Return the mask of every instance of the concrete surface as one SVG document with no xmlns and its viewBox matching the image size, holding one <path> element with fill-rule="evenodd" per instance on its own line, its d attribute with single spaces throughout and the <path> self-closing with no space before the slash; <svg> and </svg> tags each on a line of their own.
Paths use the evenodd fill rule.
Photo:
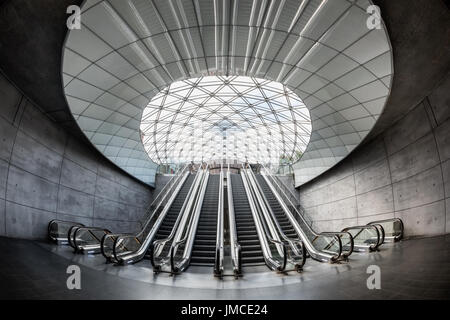
<svg viewBox="0 0 450 320">
<path fill-rule="evenodd" d="M 109 228 L 112 232 L 133 232 L 138 226 L 138 222 L 153 198 L 151 188 L 139 182 L 112 165 L 94 150 L 69 134 L 56 123 L 52 121 L 35 106 L 4 77 L 0 73 L 0 235 L 28 239 L 44 239 L 47 235 L 47 223 L 53 219 L 61 219 Z"/>
<path fill-rule="evenodd" d="M 330 264 L 314 262 L 308 259 L 302 274 L 292 273 L 283 275 L 265 271 L 256 273 L 247 272 L 238 280 L 228 278 L 222 281 L 214 278 L 210 269 L 205 272 L 194 272 L 190 269 L 183 274 L 173 277 L 164 274 L 154 275 L 147 260 L 134 265 L 116 267 L 105 263 L 103 258 L 98 256 L 75 255 L 69 250 L 31 241 L 0 238 L 0 249 L 4 258 L 0 263 L 0 281 L 2 285 L 0 299 L 188 299 L 192 300 L 203 299 L 233 300 L 238 299 L 429 299 L 450 299 L 450 275 L 446 270 L 450 268 L 449 235 L 432 238 L 410 240 L 382 246 L 379 252 L 354 254 L 350 257 L 350 261 L 342 264 Z M 66 286 L 68 276 L 66 272 L 68 265 L 79 265 L 81 272 L 81 290 L 68 290 Z M 366 268 L 370 265 L 380 266 L 380 290 L 369 290 L 366 285 L 369 275 Z"/>
<path fill-rule="evenodd" d="M 374 4 L 380 7 L 382 17 L 387 28 L 393 49 L 394 57 L 394 78 L 390 96 L 384 111 L 371 133 L 366 137 L 366 141 L 370 141 L 374 137 L 385 130 L 402 117 L 429 95 L 446 76 L 450 70 L 450 11 L 445 0 L 416 0 L 412 1 L 404 0 L 373 0 Z"/>
<path fill-rule="evenodd" d="M 359 148 L 340 164 L 322 176 L 299 188 L 301 203 L 309 216 L 314 222 L 314 227 L 319 231 L 340 230 L 346 226 L 364 224 L 370 221 L 394 217 L 400 217 L 405 223 L 405 236 L 429 236 L 450 233 L 450 102 L 450 74 L 432 93 L 396 123 L 363 147 Z"/>
<path fill-rule="evenodd" d="M 67 30 L 66 20 L 69 16 L 66 12 L 66 8 L 70 5 L 80 5 L 83 0 L 17 1 L 5 0 L 0 5 L 0 68 L 9 76 L 12 81 L 18 85 L 32 101 L 36 102 L 48 116 L 72 133 L 80 138 L 84 137 L 78 128 L 69 110 L 64 97 L 61 76 L 61 61 L 62 55 L 61 50 Z"/>
</svg>

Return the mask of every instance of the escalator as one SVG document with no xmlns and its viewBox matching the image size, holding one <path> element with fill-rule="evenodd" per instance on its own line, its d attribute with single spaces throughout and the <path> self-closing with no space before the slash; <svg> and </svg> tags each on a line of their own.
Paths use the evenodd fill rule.
<svg viewBox="0 0 450 320">
<path fill-rule="evenodd" d="M 195 178 L 195 174 L 190 174 L 178 194 L 166 215 L 161 225 L 156 234 L 154 239 L 157 240 L 163 239 L 168 237 L 172 231 L 174 225 L 182 208 L 185 201 L 187 195 L 190 189 Z"/>
<path fill-rule="evenodd" d="M 210 175 L 207 186 L 197 227 L 190 263 L 193 265 L 210 266 L 214 266 L 215 258 L 216 241 L 217 233 L 218 204 L 219 200 L 219 195 L 220 175 Z"/>
<path fill-rule="evenodd" d="M 198 222 L 209 176 L 208 167 L 200 169 L 191 183 L 189 180 L 191 186 L 187 194 L 183 192 L 182 199 L 178 215 L 173 215 L 166 226 L 162 231 L 162 238 L 154 240 L 149 249 L 149 254 L 154 273 L 167 272 L 173 274 L 178 274 L 185 270 L 189 265 L 195 236 L 195 232 Z M 170 233 L 166 230 L 171 229 Z"/>
<path fill-rule="evenodd" d="M 268 202 L 282 230 L 287 237 L 292 238 L 299 238 L 295 230 L 286 214 L 276 198 L 262 175 L 258 174 L 255 176 L 260 187 L 264 194 L 264 195 Z"/>
<path fill-rule="evenodd" d="M 256 228 L 242 179 L 239 174 L 230 174 L 233 200 L 233 205 L 235 216 L 237 239 L 241 247 L 241 258 L 243 266 L 260 265 L 264 265 L 265 261 Z"/>
<path fill-rule="evenodd" d="M 281 188 L 275 179 L 263 165 L 265 174 L 254 175 L 253 170 L 249 170 L 258 187 L 264 195 L 264 201 L 272 212 L 275 219 L 283 224 L 283 228 L 289 236 L 294 235 L 300 239 L 304 245 L 309 256 L 316 260 L 324 262 L 335 262 L 342 258 L 345 259 L 353 252 L 353 239 L 350 233 L 346 232 L 323 232 L 319 233 L 315 232 L 300 213 L 286 194 Z M 295 233 L 290 230 L 288 222 L 295 231 Z"/>
</svg>

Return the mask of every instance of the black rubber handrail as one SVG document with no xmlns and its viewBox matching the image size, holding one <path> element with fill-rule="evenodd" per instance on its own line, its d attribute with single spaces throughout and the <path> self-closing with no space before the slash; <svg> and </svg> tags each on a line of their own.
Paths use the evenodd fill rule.
<svg viewBox="0 0 450 320">
<path fill-rule="evenodd" d="M 358 235 L 363 231 L 369 229 L 371 229 L 375 231 L 377 240 L 375 244 L 371 244 L 366 247 L 368 247 L 370 251 L 374 251 L 381 245 L 380 240 L 380 230 L 375 226 L 371 226 L 365 225 L 363 226 L 354 226 L 348 227 L 343 229 L 342 232 L 347 232 L 350 230 L 359 230 Z M 356 236 L 353 237 L 356 238 Z M 358 245 L 355 246 L 358 247 Z"/>
<path fill-rule="evenodd" d="M 228 205 L 228 212 L 230 235 L 230 244 L 232 252 L 233 272 L 236 279 L 242 274 L 242 270 L 241 247 L 239 243 L 237 238 L 236 221 L 234 209 L 233 189 L 231 179 L 230 166 L 228 163 L 227 178 L 227 183 Z"/>
<path fill-rule="evenodd" d="M 116 262 L 118 263 L 121 261 L 119 256 L 119 252 L 117 252 L 117 248 L 120 246 L 118 245 L 122 245 L 125 250 L 128 251 L 127 247 L 125 245 L 121 244 L 119 244 L 119 241 L 123 240 L 128 237 L 134 239 L 140 246 L 141 244 L 141 240 L 140 242 L 139 238 L 134 235 L 128 234 L 129 235 L 123 234 L 118 236 L 116 235 L 117 236 L 116 238 L 114 241 L 113 248 L 113 255 Z"/>
<path fill-rule="evenodd" d="M 76 232 L 76 229 L 82 227 L 80 226 L 75 226 L 77 225 L 70 227 L 68 231 L 67 237 L 68 241 L 68 243 L 75 251 L 76 253 L 76 247 L 74 243 L 72 241 L 72 232 Z"/>
<path fill-rule="evenodd" d="M 145 243 L 145 238 L 148 234 L 146 236 L 145 232 L 149 226 L 152 231 L 153 225 L 150 227 L 151 221 L 157 221 L 160 214 L 164 209 L 165 205 L 164 202 L 169 198 L 171 193 L 169 191 L 165 192 L 166 189 L 172 188 L 178 184 L 182 179 L 184 175 L 187 171 L 188 165 L 179 168 L 175 174 L 164 187 L 152 202 L 144 214 L 147 218 L 146 217 L 145 223 L 139 222 L 141 226 L 141 230 L 134 234 L 128 233 L 129 234 L 119 233 L 115 233 L 116 238 L 115 243 L 118 243 L 120 237 L 126 238 L 136 238 L 137 241 L 140 242 L 139 238 L 143 238 L 142 242 Z M 118 259 L 115 263 L 120 263 L 123 261 L 119 259 L 116 254 L 115 259 Z M 134 262 L 140 260 L 140 258 L 132 260 Z M 117 252 L 114 247 L 113 252 Z M 108 262 L 109 258 L 105 258 Z"/>
<path fill-rule="evenodd" d="M 117 261 L 113 261 L 114 253 L 114 245 L 115 241 L 119 236 L 123 236 L 130 235 L 130 234 L 123 233 L 123 234 L 112 233 L 108 233 L 104 235 L 103 236 L 100 243 L 101 248 L 101 252 L 104 257 L 105 257 L 107 263 L 108 262 L 119 262 L 116 260 Z M 112 238 L 114 239 L 111 251 L 112 251 L 111 257 L 110 255 L 109 257 L 105 251 L 105 247 L 106 247 L 105 243 L 108 238 Z"/>
<path fill-rule="evenodd" d="M 48 235 L 49 239 L 53 241 L 57 241 L 59 239 L 55 239 L 51 237 L 51 228 L 53 224 L 63 222 L 61 223 L 66 223 L 71 225 L 72 226 L 84 226 L 84 224 L 76 222 L 64 220 L 56 219 L 54 219 L 49 222 L 47 227 Z"/>
<path fill-rule="evenodd" d="M 243 164 L 244 174 L 247 180 L 246 182 L 256 207 L 256 213 L 258 216 L 262 226 L 265 237 L 269 242 L 275 245 L 279 245 L 281 248 L 281 252 L 279 254 L 283 262 L 276 261 L 271 255 L 270 259 L 265 259 L 266 263 L 270 269 L 275 270 L 281 272 L 285 271 L 287 263 L 287 256 L 286 243 L 272 238 L 270 231 L 267 225 L 268 222 L 266 220 L 263 213 L 261 211 L 261 205 L 258 200 L 256 195 L 256 191 L 252 187 L 249 175 L 248 176 L 248 171 L 245 170 L 245 166 Z"/>
<path fill-rule="evenodd" d="M 313 255 L 324 255 L 325 253 L 320 250 L 316 249 L 313 244 L 318 238 L 322 236 L 327 237 L 334 237 L 335 239 L 340 238 L 339 232 L 316 233 L 312 228 L 305 220 L 305 219 L 302 215 L 293 204 L 289 198 L 285 195 L 282 189 L 266 167 L 262 165 L 262 167 L 265 171 L 267 179 L 271 178 L 271 184 L 274 189 L 277 190 L 278 196 L 275 192 L 274 194 L 282 206 L 285 213 L 294 214 L 288 207 L 292 207 L 296 214 L 302 221 L 314 237 L 311 241 L 305 233 L 306 242 L 310 248 L 307 250 L 315 251 L 319 253 Z M 342 246 L 340 245 L 338 249 L 338 252 L 332 255 L 332 254 L 327 253 L 328 257 L 327 260 L 331 262 L 337 262 L 342 255 Z M 310 256 L 316 260 L 323 261 L 322 259 L 316 258 L 309 252 Z M 300 226 L 297 227 L 303 232 L 304 232 Z M 339 239 L 338 244 L 342 244 Z"/>
<path fill-rule="evenodd" d="M 404 226 L 403 221 L 399 218 L 390 218 L 388 219 L 378 220 L 369 222 L 368 225 L 375 224 L 382 224 L 388 222 L 398 222 L 400 225 L 400 234 L 397 236 L 393 236 L 393 240 L 396 241 L 398 241 L 402 239 L 403 238 L 404 230 Z"/>
<path fill-rule="evenodd" d="M 193 192 L 196 187 L 196 184 L 202 182 L 198 180 L 201 179 L 200 172 L 197 172 L 193 182 L 192 183 L 183 203 L 182 207 L 179 212 L 176 220 L 168 237 L 162 239 L 156 240 L 151 243 L 149 247 L 150 256 L 150 260 L 154 271 L 156 273 L 160 272 L 162 268 L 162 264 L 157 265 L 155 259 L 155 247 L 159 247 L 164 246 L 170 241 L 172 241 L 183 215 L 183 213 L 189 201 L 189 199 Z"/>
<path fill-rule="evenodd" d="M 254 176 L 252 171 L 250 171 L 253 176 L 253 180 L 255 184 L 258 189 L 260 195 L 262 196 L 264 203 L 272 221 L 276 227 L 279 235 L 283 238 L 283 243 L 288 244 L 294 252 L 297 251 L 297 244 L 302 248 L 305 246 L 300 238 L 292 238 L 287 236 L 282 229 L 275 215 L 267 198 L 262 189 L 262 187 L 258 181 Z M 296 271 L 300 271 L 305 263 L 306 259 L 304 255 L 302 255 L 302 260 L 300 263 L 294 262 L 294 258 L 292 258 L 293 264 Z M 287 249 L 283 250 L 287 253 Z"/>
<path fill-rule="evenodd" d="M 73 241 L 74 247 L 76 252 L 80 251 L 81 248 L 80 247 L 77 243 L 77 236 L 80 231 L 84 231 L 85 230 L 89 232 L 92 236 L 92 237 L 96 239 L 99 245 L 101 244 L 101 239 L 100 239 L 92 232 L 95 231 L 102 231 L 106 234 L 110 234 L 112 232 L 109 230 L 104 228 L 96 227 L 80 227 L 76 229 L 73 234 Z"/>
<path fill-rule="evenodd" d="M 323 232 L 319 234 L 324 235 L 335 236 L 335 238 L 338 238 L 341 243 L 340 245 L 342 248 L 342 252 L 341 256 L 345 259 L 349 259 L 347 258 L 353 253 L 354 247 L 354 238 L 351 234 L 350 232 L 342 230 L 341 232 Z M 344 244 L 343 246 L 341 237 L 343 236 L 348 236 L 349 238 L 349 248 L 345 253 L 344 250 Z M 327 245 L 330 246 L 334 244 L 331 242 Z M 313 241 L 314 243 L 314 240 L 318 238 L 316 237 Z"/>
<path fill-rule="evenodd" d="M 222 279 L 223 273 L 223 259 L 224 247 L 223 249 L 224 241 L 224 187 L 223 182 L 224 176 L 222 163 L 220 169 L 220 175 L 218 200 L 217 216 L 218 214 L 216 241 L 215 259 L 214 268 L 214 275 Z"/>
<path fill-rule="evenodd" d="M 374 223 L 370 225 L 372 225 L 378 228 L 379 230 L 380 235 L 380 239 L 379 239 L 377 248 L 383 244 L 385 240 L 385 231 L 384 227 L 380 224 L 376 223 Z"/>
<path fill-rule="evenodd" d="M 177 274 L 182 271 L 188 266 L 191 257 L 191 253 L 188 257 L 183 257 L 176 267 L 174 260 L 175 256 L 175 252 L 181 244 L 186 243 L 189 238 L 192 237 L 195 232 L 193 225 L 197 209 L 200 215 L 204 194 L 206 190 L 209 178 L 209 173 L 208 171 L 209 165 L 206 165 L 206 168 L 204 168 L 204 174 L 201 178 L 200 184 L 194 194 L 195 200 L 194 200 L 190 209 L 190 215 L 183 226 L 179 226 L 186 230 L 186 233 L 183 238 L 176 242 L 171 244 L 170 253 L 170 258 L 171 274 Z"/>
</svg>

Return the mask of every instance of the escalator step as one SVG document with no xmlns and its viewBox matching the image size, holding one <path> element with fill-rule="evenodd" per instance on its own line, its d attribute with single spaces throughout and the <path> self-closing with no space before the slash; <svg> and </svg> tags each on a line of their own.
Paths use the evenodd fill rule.
<svg viewBox="0 0 450 320">
<path fill-rule="evenodd" d="M 242 251 L 242 257 L 258 257 L 263 256 L 262 250 L 257 250 L 253 251 Z"/>
<path fill-rule="evenodd" d="M 191 258 L 191 262 L 189 262 L 193 265 L 206 266 L 214 266 L 215 258 L 207 257 L 196 257 L 192 256 Z"/>
<path fill-rule="evenodd" d="M 214 258 L 215 252 L 216 251 L 201 251 L 193 250 L 192 253 L 192 257 L 210 257 Z"/>
</svg>

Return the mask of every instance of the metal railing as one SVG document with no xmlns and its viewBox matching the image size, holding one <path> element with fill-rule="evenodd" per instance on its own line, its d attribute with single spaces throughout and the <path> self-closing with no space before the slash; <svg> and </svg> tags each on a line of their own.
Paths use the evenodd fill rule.
<svg viewBox="0 0 450 320">
<path fill-rule="evenodd" d="M 257 198 L 264 217 L 270 230 L 272 228 L 272 234 L 276 233 L 278 235 L 277 240 L 282 242 L 284 247 L 283 251 L 285 256 L 284 258 L 292 265 L 297 272 L 301 271 L 306 261 L 306 250 L 301 239 L 299 238 L 292 238 L 287 236 L 282 229 L 265 195 L 252 170 L 246 170 L 251 182 L 251 184 Z M 285 264 L 284 271 L 288 271 Z"/>
<path fill-rule="evenodd" d="M 47 228 L 48 234 L 48 238 L 52 241 L 56 242 L 59 244 L 68 244 L 68 237 L 67 239 L 68 233 L 70 228 L 74 226 L 83 227 L 84 225 L 85 224 L 75 222 L 56 219 L 50 221 Z"/>
<path fill-rule="evenodd" d="M 170 249 L 170 258 L 171 274 L 177 274 L 183 271 L 188 267 L 190 260 L 195 236 L 205 194 L 209 178 L 208 164 L 203 170 L 202 179 L 198 188 L 192 196 L 194 201 L 194 205 L 186 211 L 186 223 L 180 225 L 179 231 Z"/>
<path fill-rule="evenodd" d="M 315 232 L 296 207 L 286 195 L 283 190 L 279 185 L 276 179 L 274 179 L 269 170 L 267 170 L 263 165 L 262 170 L 263 176 L 272 192 L 278 201 L 294 227 L 295 230 L 302 240 L 310 256 L 314 259 L 320 261 L 334 262 L 340 259 L 341 257 L 346 259 L 352 252 L 351 250 L 343 251 L 343 237 L 349 243 L 353 242 L 351 234 L 344 232 L 325 232 L 319 233 Z"/>
<path fill-rule="evenodd" d="M 93 254 L 101 252 L 101 242 L 103 237 L 108 234 L 111 234 L 111 231 L 107 229 L 98 227 L 86 227 L 76 227 L 72 229 L 72 232 L 69 232 L 69 243 L 71 243 L 75 250 L 75 252 L 86 253 Z"/>
<path fill-rule="evenodd" d="M 243 169 L 241 172 L 241 176 L 248 201 L 255 224 L 257 232 L 266 264 L 271 270 L 282 272 L 286 269 L 287 261 L 287 254 L 286 245 L 278 238 L 278 234 L 274 232 L 273 227 L 270 230 L 270 225 L 267 225 L 267 221 L 263 215 L 263 213 L 257 203 L 258 203 L 257 197 L 254 190 L 249 183 L 251 183 L 245 168 L 243 165 Z M 278 259 L 273 257 L 278 255 Z"/>
<path fill-rule="evenodd" d="M 224 269 L 223 263 L 224 255 L 224 189 L 223 181 L 224 177 L 223 172 L 223 167 L 221 164 L 220 176 L 218 200 L 218 211 L 217 232 L 216 241 L 215 258 L 214 271 L 214 275 L 218 277 L 222 277 Z"/>
<path fill-rule="evenodd" d="M 130 235 L 126 233 L 117 234 L 119 233 L 112 234 L 114 233 L 110 233 L 106 234 L 102 237 L 100 246 L 102 255 L 106 258 L 106 263 L 112 262 L 116 262 L 116 261 L 114 257 L 114 244 L 116 240 L 120 237 L 125 236 L 125 237 Z M 127 248 L 123 248 L 125 249 L 123 250 L 127 252 L 132 251 Z"/>
<path fill-rule="evenodd" d="M 189 211 L 193 203 L 194 195 L 199 186 L 203 174 L 202 171 L 198 171 L 187 194 L 173 227 L 169 236 L 163 239 L 153 241 L 149 247 L 150 255 L 150 259 L 153 269 L 155 273 L 162 271 L 163 266 L 169 262 L 170 258 L 171 245 L 178 233 L 178 226 L 186 224 L 186 211 Z"/>
<path fill-rule="evenodd" d="M 373 221 L 368 223 L 368 225 L 381 225 L 385 233 L 385 237 L 384 239 L 386 242 L 386 240 L 395 242 L 401 240 L 403 237 L 404 230 L 404 226 L 403 221 L 399 218 L 390 218 L 392 219 L 388 219 Z"/>
<path fill-rule="evenodd" d="M 173 177 L 167 182 L 152 202 L 141 220 L 141 221 L 144 225 L 149 219 L 149 215 L 153 215 L 155 211 L 156 208 L 160 207 L 162 203 L 167 196 L 168 192 L 178 183 L 180 178 L 182 177 L 183 173 L 187 172 L 189 165 L 184 165 L 183 167 L 179 167 L 179 168 L 175 173 Z"/>
<path fill-rule="evenodd" d="M 353 226 L 345 228 L 341 231 L 351 233 L 354 240 L 354 247 L 356 251 L 373 251 L 377 250 L 379 246 L 383 243 L 384 237 L 384 231 L 381 225 L 366 225 L 364 226 Z"/>
<path fill-rule="evenodd" d="M 275 175 L 271 175 L 278 181 L 278 183 L 287 195 L 289 195 L 291 202 L 295 203 L 293 204 L 298 204 L 300 207 L 299 200 L 299 194 L 294 194 L 294 193 L 291 188 L 288 187 L 285 183 L 280 177 L 280 176 Z"/>
<path fill-rule="evenodd" d="M 232 189 L 230 168 L 228 164 L 227 177 L 227 184 L 228 206 L 229 229 L 230 237 L 230 241 L 231 255 L 233 266 L 233 272 L 235 277 L 239 277 L 242 271 L 241 248 L 237 238 L 236 222 L 235 217 Z"/>
<path fill-rule="evenodd" d="M 105 247 L 101 250 L 107 260 L 119 263 L 131 263 L 139 261 L 143 258 L 156 232 L 169 209 L 174 199 L 189 175 L 188 165 L 184 165 L 169 181 L 164 187 L 149 207 L 145 215 L 147 218 L 141 230 L 135 234 L 115 234 L 105 239 L 102 243 L 106 246 L 110 247 L 110 240 L 115 239 L 111 250 Z"/>
<path fill-rule="evenodd" d="M 356 251 L 376 251 L 386 241 L 399 241 L 403 236 L 403 230 L 404 228 L 402 220 L 398 218 L 390 218 L 392 219 L 379 220 L 370 222 L 366 225 L 360 226 L 352 226 L 341 230 L 352 234 L 354 241 L 354 246 Z"/>
</svg>

